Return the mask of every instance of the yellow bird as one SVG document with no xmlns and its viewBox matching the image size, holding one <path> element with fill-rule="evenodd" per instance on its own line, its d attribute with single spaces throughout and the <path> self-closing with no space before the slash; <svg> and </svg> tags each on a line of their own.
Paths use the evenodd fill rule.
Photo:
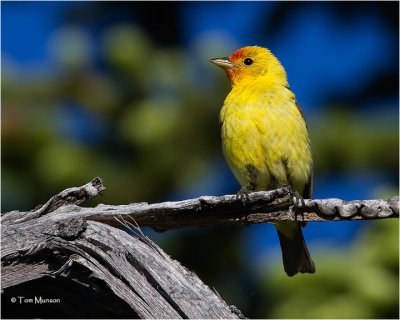
<svg viewBox="0 0 400 320">
<path fill-rule="evenodd" d="M 228 164 L 242 187 L 240 194 L 245 194 L 249 192 L 274 189 L 284 186 L 291 186 L 298 197 L 311 198 L 313 173 L 313 164 L 306 123 L 303 114 L 296 101 L 294 93 L 290 90 L 285 70 L 279 61 L 268 49 L 257 46 L 250 46 L 239 49 L 228 58 L 216 58 L 209 61 L 224 69 L 231 81 L 232 89 L 226 98 L 220 113 L 221 132 L 223 145 L 223 151 Z M 280 222 L 275 224 L 277 229 L 281 246 L 284 268 L 288 276 L 292 276 L 298 273 L 315 273 L 315 267 L 305 242 L 300 223 L 296 222 Z"/>
</svg>

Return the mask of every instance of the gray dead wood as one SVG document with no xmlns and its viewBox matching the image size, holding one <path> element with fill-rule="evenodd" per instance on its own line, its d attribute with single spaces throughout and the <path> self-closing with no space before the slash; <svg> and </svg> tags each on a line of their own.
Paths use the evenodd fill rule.
<svg viewBox="0 0 400 320">
<path fill-rule="evenodd" d="M 30 212 L 11 211 L 2 216 L 2 288 L 4 292 L 2 300 L 22 288 L 34 294 L 45 288 L 50 295 L 61 295 L 64 300 L 69 302 L 69 312 L 74 311 L 74 317 L 86 318 L 94 315 L 98 317 L 181 318 L 237 318 L 243 315 L 233 306 L 228 306 L 217 294 L 202 283 L 198 277 L 165 254 L 158 246 L 142 234 L 138 227 L 147 226 L 162 230 L 190 227 L 205 227 L 221 225 L 248 224 L 282 221 L 329 221 L 393 218 L 399 217 L 399 196 L 388 200 L 361 200 L 345 202 L 339 199 L 305 200 L 301 207 L 293 208 L 290 190 L 285 188 L 249 194 L 244 205 L 236 195 L 216 196 L 206 196 L 187 200 L 152 204 L 142 203 L 115 206 L 99 205 L 93 208 L 85 208 L 77 205 L 83 201 L 98 194 L 105 189 L 100 178 L 95 178 L 92 182 L 80 187 L 67 189 L 52 198 L 44 205 Z M 86 310 L 88 303 L 96 313 L 82 314 L 82 308 Z M 130 227 L 133 235 L 117 229 L 124 225 Z M 34 313 L 35 317 L 54 317 L 54 314 Z"/>
<path fill-rule="evenodd" d="M 304 199 L 304 203 L 300 208 L 292 206 L 291 191 L 284 188 L 274 190 L 250 193 L 247 197 L 245 206 L 237 195 L 213 196 L 204 196 L 197 198 L 180 201 L 150 204 L 146 202 L 123 205 L 105 205 L 101 204 L 93 208 L 86 208 L 75 205 L 69 205 L 65 202 L 63 206 L 57 206 L 53 209 L 46 203 L 47 211 L 52 211 L 52 217 L 67 215 L 105 223 L 118 227 L 120 223 L 114 218 L 119 217 L 132 219 L 141 227 L 145 226 L 163 230 L 193 227 L 208 227 L 220 225 L 245 224 L 253 224 L 282 221 L 303 221 L 310 222 L 314 221 L 321 222 L 325 221 L 394 218 L 399 218 L 399 196 L 394 197 L 388 200 L 366 200 L 344 201 L 340 199 Z M 3 216 L 2 223 L 11 224 L 29 220 L 31 216 L 35 217 L 40 215 L 36 212 L 26 212 L 12 211 Z M 91 183 L 79 188 L 71 188 L 62 192 L 62 199 L 68 198 L 65 191 L 74 190 L 74 196 L 79 191 L 87 196 L 88 192 L 81 191 Z M 96 186 L 100 191 L 105 188 L 98 182 L 99 178 L 95 178 Z M 41 212 L 42 208 L 35 210 Z"/>
<path fill-rule="evenodd" d="M 9 213 L 18 215 L 17 219 L 8 221 L 4 215 L 2 223 L 2 244 L 1 259 L 2 263 L 1 286 L 3 291 L 2 298 L 2 317 L 52 318 L 56 317 L 69 318 L 194 318 L 239 318 L 244 317 L 237 308 L 228 305 L 193 273 L 168 256 L 154 243 L 142 233 L 140 229 L 119 217 L 119 227 L 125 226 L 130 229 L 130 233 L 100 222 L 88 220 L 79 215 L 69 214 L 61 215 L 50 209 L 54 203 L 56 211 L 62 209 L 59 205 L 64 199 L 71 199 L 75 202 L 77 197 L 67 197 L 66 189 L 61 197 L 53 196 L 51 203 L 45 203 L 47 214 L 38 214 L 43 208 L 25 214 Z M 35 309 L 29 304 L 9 303 L 14 296 L 23 296 L 29 298 L 40 296 L 60 300 L 60 304 L 48 305 L 44 304 Z M 85 198 L 88 194 L 83 189 L 88 188 L 92 190 L 98 180 L 94 180 L 93 186 L 88 184 L 79 188 L 71 188 L 73 194 L 80 194 Z M 90 196 L 96 195 L 95 190 Z M 98 191 L 104 189 L 99 186 Z"/>
</svg>

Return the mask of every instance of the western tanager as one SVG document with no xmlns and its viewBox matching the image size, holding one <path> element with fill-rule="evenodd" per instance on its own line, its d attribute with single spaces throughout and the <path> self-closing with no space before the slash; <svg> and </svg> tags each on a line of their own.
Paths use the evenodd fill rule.
<svg viewBox="0 0 400 320">
<path fill-rule="evenodd" d="M 313 165 L 306 123 L 302 112 L 298 105 L 294 94 L 289 87 L 285 70 L 279 61 L 268 49 L 256 46 L 250 46 L 239 49 L 228 58 L 217 58 L 209 60 L 225 70 L 231 82 L 232 88 L 226 99 L 220 112 L 221 131 L 223 146 L 223 151 L 228 164 L 242 187 L 242 194 L 247 192 L 274 189 L 284 186 L 290 186 L 300 197 L 311 198 L 312 189 Z M 292 276 L 299 272 L 304 273 L 315 273 L 315 267 L 305 242 L 300 223 L 296 222 L 280 222 L 275 224 L 279 237 L 284 267 L 287 275 Z"/>
</svg>

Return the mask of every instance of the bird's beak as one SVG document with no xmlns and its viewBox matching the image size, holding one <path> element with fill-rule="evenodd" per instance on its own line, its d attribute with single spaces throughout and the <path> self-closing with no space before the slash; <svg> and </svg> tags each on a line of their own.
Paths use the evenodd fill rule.
<svg viewBox="0 0 400 320">
<path fill-rule="evenodd" d="M 233 67 L 234 65 L 235 64 L 228 59 L 230 58 L 225 57 L 223 58 L 218 58 L 210 59 L 210 62 L 224 69 L 229 69 Z"/>
</svg>

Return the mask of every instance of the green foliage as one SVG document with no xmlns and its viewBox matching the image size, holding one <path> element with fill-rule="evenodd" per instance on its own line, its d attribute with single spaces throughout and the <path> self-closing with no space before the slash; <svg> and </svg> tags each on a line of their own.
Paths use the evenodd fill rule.
<svg viewBox="0 0 400 320">
<path fill-rule="evenodd" d="M 379 113 L 351 113 L 351 108 L 347 108 L 332 106 L 327 112 L 313 117 L 310 129 L 311 138 L 316 167 L 317 172 L 325 172 L 329 170 L 348 171 L 356 171 L 381 170 L 383 169 L 398 172 L 399 154 L 399 136 L 395 133 L 398 129 L 398 118 L 391 114 Z"/>
<path fill-rule="evenodd" d="M 2 83 L 3 91 L 2 122 L 3 170 L 5 177 L 13 177 L 13 183 L 8 179 L 3 179 L 3 211 L 14 209 L 28 210 L 63 188 L 84 183 L 98 175 L 104 178 L 107 189 L 103 202 L 125 203 L 135 201 L 156 201 L 175 191 L 186 189 L 204 174 L 214 157 L 221 157 L 219 144 L 218 112 L 224 98 L 222 87 L 209 88 L 199 85 L 193 66 L 208 67 L 208 61 L 191 60 L 180 48 L 157 48 L 140 28 L 130 24 L 114 25 L 104 32 L 100 55 L 105 66 L 104 70 L 93 69 L 94 53 L 90 50 L 91 40 L 84 30 L 76 27 L 59 29 L 48 44 L 57 64 L 52 71 L 20 69 L 5 58 Z M 89 143 L 75 138 L 83 130 L 90 134 L 91 126 L 84 130 L 73 123 L 74 119 L 66 119 L 71 104 L 77 106 L 96 123 L 104 126 L 104 137 L 98 137 L 98 141 Z M 8 196 L 10 188 L 17 188 L 15 181 L 29 180 L 31 185 L 41 185 L 35 190 L 20 192 L 22 199 Z M 211 75 L 211 80 L 215 81 L 216 70 Z"/>
<path fill-rule="evenodd" d="M 293 278 L 289 278 L 282 274 L 279 266 L 271 273 L 266 275 L 264 282 L 272 302 L 264 310 L 265 317 L 280 318 L 399 318 L 398 310 L 399 292 L 398 288 L 399 278 L 398 262 L 399 258 L 399 229 L 398 220 L 387 220 L 385 221 L 371 221 L 365 231 L 344 251 L 339 251 L 325 246 L 315 257 L 318 262 L 317 274 L 313 275 L 301 275 Z"/>
</svg>

